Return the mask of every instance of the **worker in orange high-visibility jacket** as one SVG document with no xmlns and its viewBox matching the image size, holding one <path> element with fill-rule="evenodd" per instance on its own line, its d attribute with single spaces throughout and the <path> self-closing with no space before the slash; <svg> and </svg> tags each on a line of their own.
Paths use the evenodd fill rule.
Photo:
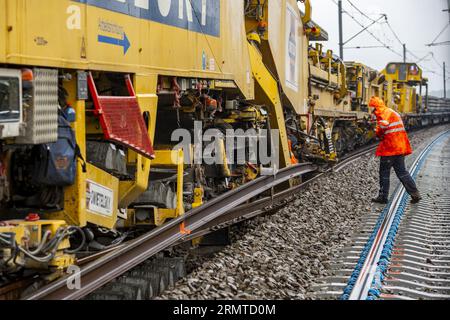
<svg viewBox="0 0 450 320">
<path fill-rule="evenodd" d="M 393 167 L 397 176 L 404 186 L 406 190 L 412 197 L 412 203 L 416 203 L 421 200 L 421 196 L 413 179 L 410 174 L 406 169 L 405 164 L 405 156 L 412 154 L 412 149 L 404 124 L 400 115 L 395 111 L 387 107 L 383 101 L 377 97 L 372 97 L 368 107 L 374 108 L 374 113 L 377 119 L 377 125 L 376 134 L 381 141 L 375 154 L 380 157 L 380 187 L 379 196 L 371 201 L 378 203 L 386 204 L 389 198 L 390 176 L 391 170 Z"/>
</svg>

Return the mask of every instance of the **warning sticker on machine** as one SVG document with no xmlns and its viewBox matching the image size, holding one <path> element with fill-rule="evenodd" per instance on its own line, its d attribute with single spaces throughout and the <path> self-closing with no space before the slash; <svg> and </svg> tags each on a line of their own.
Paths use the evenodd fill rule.
<svg viewBox="0 0 450 320">
<path fill-rule="evenodd" d="M 296 10 L 287 3 L 286 24 L 286 86 L 297 92 L 299 87 L 298 81 L 299 77 L 299 38 L 298 31 L 300 23 L 298 15 Z"/>
<path fill-rule="evenodd" d="M 87 180 L 86 190 L 86 194 L 87 210 L 95 213 L 107 216 L 113 216 L 113 200 L 114 195 L 113 190 L 110 189 L 91 181 Z"/>
</svg>

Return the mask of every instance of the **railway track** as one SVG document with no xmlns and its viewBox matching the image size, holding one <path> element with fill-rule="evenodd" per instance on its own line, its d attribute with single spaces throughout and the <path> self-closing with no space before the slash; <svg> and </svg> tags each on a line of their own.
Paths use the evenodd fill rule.
<svg viewBox="0 0 450 320">
<path fill-rule="evenodd" d="M 359 158 L 374 150 L 375 146 L 371 145 L 346 156 L 341 162 L 334 167 L 326 170 L 310 163 L 301 164 L 281 170 L 276 175 L 261 177 L 254 181 L 227 193 L 193 210 L 161 227 L 106 253 L 100 253 L 94 258 L 87 257 L 83 261 L 79 273 L 81 288 L 71 290 L 67 284 L 74 279 L 73 275 L 68 275 L 57 280 L 25 297 L 26 300 L 70 300 L 81 299 L 129 271 L 133 277 L 139 277 L 131 286 L 150 287 L 150 290 L 142 290 L 142 296 L 132 296 L 139 298 L 151 295 L 151 291 L 158 291 L 165 286 L 162 282 L 151 285 L 142 284 L 142 280 L 149 282 L 156 281 L 151 274 L 156 272 L 168 279 L 164 282 L 169 284 L 183 276 L 184 272 L 176 260 L 164 259 L 157 259 L 153 263 L 147 260 L 163 250 L 173 246 L 262 214 L 270 213 L 285 205 L 283 200 L 325 174 L 334 170 L 339 170 Z M 314 176 L 305 182 L 279 192 L 275 191 L 276 187 L 286 183 L 290 180 L 308 174 Z M 262 193 L 271 195 L 261 197 Z"/>
<path fill-rule="evenodd" d="M 424 195 L 423 201 L 417 205 L 409 205 L 409 197 L 402 185 L 398 186 L 390 202 L 379 216 L 368 215 L 364 229 L 354 237 L 352 245 L 343 250 L 342 255 L 335 267 L 335 276 L 325 279 L 325 283 L 317 285 L 318 296 L 322 298 L 340 298 L 344 300 L 370 300 L 381 299 L 392 300 L 431 299 L 450 299 L 450 200 L 449 196 L 450 164 L 450 130 L 434 139 L 421 153 L 412 166 L 411 173 Z"/>
<path fill-rule="evenodd" d="M 80 299 L 95 291 L 98 298 L 107 293 L 97 290 L 127 272 L 127 278 L 132 278 L 125 281 L 128 286 L 141 287 L 142 294 L 126 296 L 122 298 L 140 298 L 151 297 L 184 276 L 184 270 L 176 259 L 157 259 L 152 262 L 148 260 L 161 251 L 173 246 L 193 239 L 262 214 L 268 214 L 281 208 L 286 204 L 285 199 L 331 171 L 339 171 L 366 154 L 373 152 L 375 145 L 371 145 L 346 156 L 339 164 L 325 170 L 309 163 L 299 165 L 279 171 L 276 176 L 262 177 L 248 184 L 230 192 L 208 203 L 201 207 L 191 211 L 181 218 L 174 220 L 162 227 L 140 237 L 106 253 L 101 252 L 92 257 L 83 258 L 79 276 L 81 277 L 81 289 L 71 290 L 66 284 L 74 278 L 68 275 L 38 290 L 24 298 L 29 300 L 46 299 L 59 299 L 63 300 Z M 313 175 L 310 179 L 303 183 L 276 193 L 274 188 L 293 178 L 306 175 Z M 163 281 L 154 277 L 155 272 L 167 279 Z M 19 287 L 13 283 L 14 289 Z"/>
</svg>

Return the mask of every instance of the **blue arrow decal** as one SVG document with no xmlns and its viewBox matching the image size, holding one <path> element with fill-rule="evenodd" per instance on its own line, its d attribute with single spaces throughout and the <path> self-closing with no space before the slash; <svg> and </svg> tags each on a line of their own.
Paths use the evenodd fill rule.
<svg viewBox="0 0 450 320">
<path fill-rule="evenodd" d="M 98 35 L 98 42 L 105 43 L 109 44 L 123 47 L 124 52 L 124 56 L 125 55 L 130 47 L 130 43 L 126 35 L 126 33 L 123 34 L 123 39 L 119 39 L 111 37 L 100 35 Z"/>
</svg>

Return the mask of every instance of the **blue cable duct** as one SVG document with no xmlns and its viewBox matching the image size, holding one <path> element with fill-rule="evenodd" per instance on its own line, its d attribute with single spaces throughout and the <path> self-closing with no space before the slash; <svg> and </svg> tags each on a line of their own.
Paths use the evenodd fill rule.
<svg viewBox="0 0 450 320">
<path fill-rule="evenodd" d="M 340 299 L 343 300 L 348 300 L 356 282 L 369 252 L 372 246 L 378 232 L 391 204 L 392 199 L 388 206 L 386 206 L 381 214 L 378 219 L 374 229 L 366 244 L 361 253 L 360 257 L 356 266 L 350 277 L 347 285 L 344 289 L 343 294 Z"/>
</svg>

